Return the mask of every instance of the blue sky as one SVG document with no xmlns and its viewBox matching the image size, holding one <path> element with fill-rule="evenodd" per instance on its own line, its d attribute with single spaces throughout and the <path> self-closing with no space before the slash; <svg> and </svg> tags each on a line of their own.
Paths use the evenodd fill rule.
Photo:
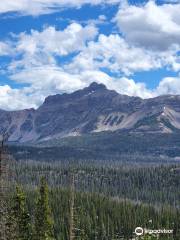
<svg viewBox="0 0 180 240">
<path fill-rule="evenodd" d="M 114 89 L 120 93 L 145 98 L 166 94 L 180 94 L 180 19 L 179 15 L 180 9 L 180 1 L 171 1 L 113 0 L 17 0 L 7 0 L 0 4 L 0 108 L 14 110 L 32 107 L 37 108 L 44 100 L 45 96 L 65 92 L 71 92 L 84 87 L 95 81 L 104 83 L 109 89 Z"/>
</svg>

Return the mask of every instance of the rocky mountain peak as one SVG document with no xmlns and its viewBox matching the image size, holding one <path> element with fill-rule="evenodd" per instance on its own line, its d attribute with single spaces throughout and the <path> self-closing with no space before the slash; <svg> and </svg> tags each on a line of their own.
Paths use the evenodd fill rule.
<svg viewBox="0 0 180 240">
<path fill-rule="evenodd" d="M 44 104 L 47 105 L 58 104 L 63 103 L 70 100 L 75 100 L 85 96 L 88 96 L 88 94 L 105 90 L 109 91 L 104 84 L 100 84 L 95 82 L 92 82 L 89 86 L 84 88 L 85 89 L 78 90 L 72 93 L 67 94 L 67 93 L 52 95 L 53 96 L 49 96 L 45 99 Z"/>
<path fill-rule="evenodd" d="M 90 87 L 87 87 L 88 89 L 92 91 L 103 90 L 107 89 L 105 85 L 101 83 L 93 82 L 88 86 Z"/>
</svg>

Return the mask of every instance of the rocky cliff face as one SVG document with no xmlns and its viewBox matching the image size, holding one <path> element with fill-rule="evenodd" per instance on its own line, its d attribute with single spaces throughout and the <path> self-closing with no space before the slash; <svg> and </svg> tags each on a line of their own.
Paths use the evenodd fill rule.
<svg viewBox="0 0 180 240">
<path fill-rule="evenodd" d="M 9 112 L 1 110 L 0 113 L 0 132 L 8 132 L 10 136 L 8 140 L 20 142 L 37 141 L 51 139 L 57 137 L 75 136 L 93 132 L 125 130 L 131 132 L 164 132 L 169 133 L 180 130 L 180 96 L 168 95 L 146 100 L 136 97 L 130 97 L 125 95 L 121 95 L 114 91 L 107 89 L 105 85 L 101 84 L 93 83 L 88 87 L 70 94 L 66 94 L 51 96 L 47 97 L 42 105 L 36 110 L 30 109 L 19 111 L 13 111 Z"/>
</svg>

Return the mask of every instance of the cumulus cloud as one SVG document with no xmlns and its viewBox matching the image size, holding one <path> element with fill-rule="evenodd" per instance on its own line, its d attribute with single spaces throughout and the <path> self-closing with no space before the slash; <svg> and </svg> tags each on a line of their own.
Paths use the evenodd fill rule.
<svg viewBox="0 0 180 240">
<path fill-rule="evenodd" d="M 119 28 L 127 40 L 134 44 L 159 51 L 163 51 L 168 49 L 172 47 L 172 45 L 180 45 L 180 14 L 179 16 L 180 8 L 180 4 L 169 4 L 157 5 L 156 2 L 151 0 L 146 3 L 148 4 L 138 6 L 126 4 L 122 4 L 117 14 L 115 19 L 117 22 Z"/>
<path fill-rule="evenodd" d="M 14 41 L 16 42 L 14 50 L 19 58 L 9 64 L 9 71 L 13 72 L 23 68 L 27 68 L 41 66 L 56 65 L 56 57 L 63 57 L 68 55 L 72 53 L 77 53 L 85 48 L 87 42 L 94 39 L 98 33 L 97 28 L 93 25 L 87 25 L 84 27 L 77 23 L 73 23 L 69 25 L 63 30 L 57 30 L 55 27 L 51 26 L 45 28 L 41 31 L 31 30 L 30 34 L 25 33 L 21 33 L 21 34 L 15 37 Z"/>
<path fill-rule="evenodd" d="M 60 30 L 56 30 L 55 27 L 50 26 L 46 28 L 41 32 L 33 30 L 32 30 L 30 34 L 23 33 L 19 35 L 19 41 L 17 45 L 17 51 L 20 51 L 27 52 L 32 55 L 37 52 L 44 52 L 53 53 L 59 55 L 66 55 L 72 52 L 77 52 L 83 48 L 88 40 L 92 40 L 96 36 L 98 32 L 95 26 L 91 25 L 88 25 L 84 27 L 77 23 L 72 23 L 65 29 L 61 31 Z"/>
<path fill-rule="evenodd" d="M 155 54 L 150 51 L 143 49 L 139 47 L 132 46 L 125 41 L 120 35 L 111 35 L 107 36 L 102 34 L 99 37 L 97 42 L 92 41 L 88 43 L 88 47 L 84 49 L 81 53 L 74 58 L 73 62 L 66 66 L 66 69 L 72 71 L 80 72 L 85 69 L 91 70 L 92 69 L 106 68 L 113 72 L 117 72 L 122 73 L 126 75 L 129 75 L 135 72 L 142 71 L 146 71 L 159 68 L 164 64 L 164 55 L 160 54 Z"/>
<path fill-rule="evenodd" d="M 31 15 L 35 16 L 39 15 L 44 14 L 55 12 L 61 9 L 62 8 L 74 7 L 78 8 L 85 4 L 97 5 L 100 4 L 114 4 L 119 2 L 119 0 L 6 0 L 0 3 L 0 13 L 15 12 L 17 12 L 24 15 Z"/>
<path fill-rule="evenodd" d="M 139 96 L 143 98 L 147 98 L 166 93 L 168 83 L 164 79 L 157 89 L 149 90 L 144 83 L 137 83 L 129 75 L 138 71 L 145 71 L 160 68 L 167 65 L 175 64 L 178 70 L 178 62 L 172 52 L 168 51 L 161 52 L 153 51 L 135 46 L 128 42 L 121 36 L 117 34 L 111 34 L 108 36 L 102 34 L 96 39 L 98 32 L 95 26 L 90 24 L 83 27 L 80 24 L 72 23 L 63 30 L 58 30 L 51 26 L 45 28 L 41 31 L 32 30 L 30 34 L 22 33 L 16 37 L 15 51 L 18 56 L 18 60 L 12 61 L 9 67 L 9 76 L 12 81 L 28 84 L 30 86 L 20 89 L 13 89 L 1 88 L 5 92 L 0 101 L 4 106 L 9 102 L 12 95 L 14 99 L 13 105 L 11 105 L 11 109 L 20 109 L 30 107 L 38 107 L 43 101 L 46 96 L 62 92 L 71 92 L 89 85 L 93 81 L 104 83 L 109 89 L 114 89 L 120 93 L 132 96 Z M 76 55 L 70 62 L 66 64 L 56 61 L 56 57 L 65 57 L 74 52 Z M 117 73 L 117 77 L 113 77 L 113 73 Z"/>
<path fill-rule="evenodd" d="M 54 93 L 66 91 L 66 92 L 70 92 L 83 86 L 83 85 L 79 76 L 69 74 L 69 73 L 63 71 L 61 68 L 54 66 L 48 65 L 50 66 L 42 67 L 37 67 L 26 69 L 23 70 L 11 76 L 11 79 L 17 82 L 26 83 L 27 83 L 31 84 L 33 91 L 41 91 L 45 96 Z"/>
<path fill-rule="evenodd" d="M 23 109 L 31 107 L 35 107 L 36 105 L 32 103 L 31 102 L 29 98 L 26 94 L 26 93 L 25 89 L 14 89 L 12 88 L 8 85 L 3 85 L 5 86 L 0 86 L 0 109 L 11 110 L 19 109 Z"/>
<path fill-rule="evenodd" d="M 155 91 L 155 95 L 163 95 L 172 94 L 177 95 L 175 94 L 180 94 L 180 77 L 167 77 L 163 79 L 162 79 Z"/>
</svg>

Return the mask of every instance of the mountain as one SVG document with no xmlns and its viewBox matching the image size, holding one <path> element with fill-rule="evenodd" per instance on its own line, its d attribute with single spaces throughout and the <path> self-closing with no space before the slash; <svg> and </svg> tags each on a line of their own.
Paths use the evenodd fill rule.
<svg viewBox="0 0 180 240">
<path fill-rule="evenodd" d="M 42 105 L 37 109 L 29 109 L 18 111 L 8 111 L 0 110 L 0 132 L 9 132 L 9 141 L 18 142 L 40 141 L 71 136 L 78 136 L 95 132 L 112 131 L 110 132 L 118 131 L 154 133 L 170 133 L 180 131 L 180 96 L 176 95 L 168 95 L 144 100 L 138 97 L 132 97 L 119 94 L 115 91 L 107 89 L 105 85 L 93 82 L 90 86 L 69 94 L 65 93 L 47 97 Z"/>
</svg>

